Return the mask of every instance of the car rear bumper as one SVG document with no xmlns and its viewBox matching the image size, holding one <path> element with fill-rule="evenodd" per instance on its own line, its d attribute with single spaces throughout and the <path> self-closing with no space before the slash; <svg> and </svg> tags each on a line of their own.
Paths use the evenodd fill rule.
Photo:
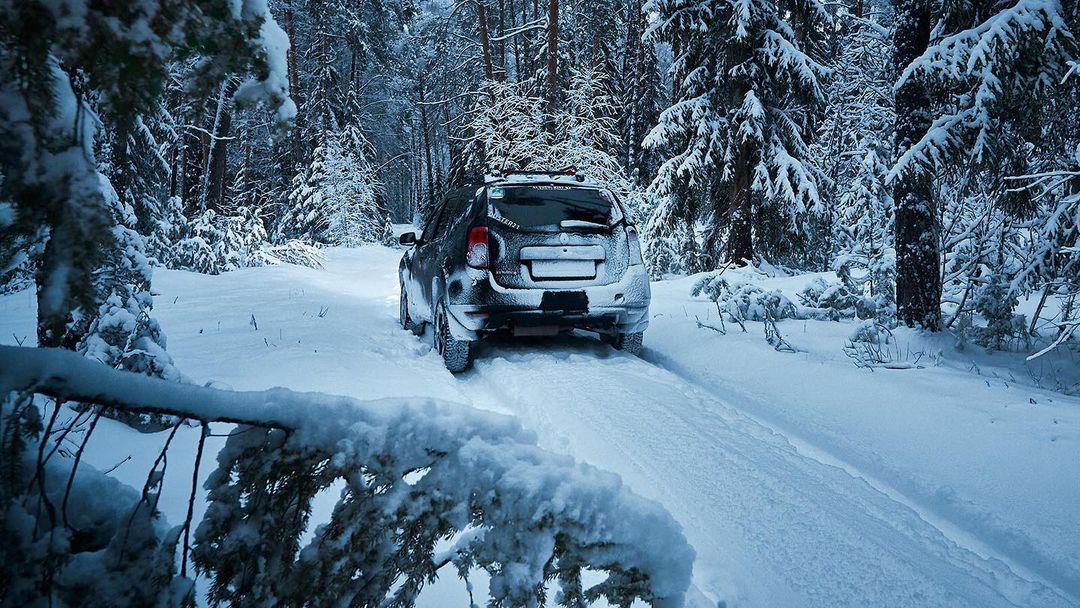
<svg viewBox="0 0 1080 608">
<path fill-rule="evenodd" d="M 458 287 L 456 295 L 452 292 L 449 306 L 451 333 L 458 339 L 476 340 L 482 333 L 505 329 L 548 327 L 573 328 L 625 333 L 644 331 L 648 324 L 648 308 L 651 295 L 647 273 L 643 265 L 630 266 L 619 281 L 611 284 L 570 289 L 513 289 L 498 285 L 489 274 L 484 278 L 476 278 L 467 285 Z"/>
</svg>

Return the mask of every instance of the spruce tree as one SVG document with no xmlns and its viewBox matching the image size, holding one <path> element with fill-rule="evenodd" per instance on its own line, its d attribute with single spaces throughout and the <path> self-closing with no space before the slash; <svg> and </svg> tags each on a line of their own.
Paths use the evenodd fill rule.
<svg viewBox="0 0 1080 608">
<path fill-rule="evenodd" d="M 1055 135 L 1059 97 L 1076 88 L 1070 81 L 1078 54 L 1075 34 L 1080 22 L 1075 3 L 1021 1 L 1004 6 L 977 3 L 945 2 L 940 14 L 933 14 L 926 2 L 899 2 L 895 62 L 900 75 L 896 95 L 898 160 L 892 171 L 897 209 L 898 307 L 903 322 L 936 330 L 940 326 L 941 256 L 937 206 L 930 190 L 930 176 L 943 176 L 987 193 L 986 202 L 1019 219 L 1037 213 L 1037 201 L 1027 189 L 1013 187 L 1008 177 L 1064 169 L 1072 152 L 1071 143 Z"/>
<path fill-rule="evenodd" d="M 660 113 L 666 105 L 655 45 L 642 40 L 645 33 L 646 15 L 639 2 L 630 2 L 627 7 L 626 30 L 622 76 L 622 87 L 616 87 L 616 97 L 620 98 L 623 111 L 619 116 L 620 130 L 625 151 L 623 161 L 627 172 L 639 186 L 647 186 L 657 167 L 654 153 L 647 152 L 642 145 L 645 135 L 659 120 Z"/>
<path fill-rule="evenodd" d="M 669 151 L 670 158 L 661 166 L 652 188 L 662 194 L 680 198 L 677 204 L 691 209 L 688 199 L 704 195 L 708 198 L 709 252 L 717 261 L 722 257 L 740 264 L 754 257 L 755 215 L 774 208 L 788 225 L 795 230 L 809 207 L 819 203 L 817 170 L 811 165 L 808 144 L 817 110 L 823 100 L 820 79 L 826 69 L 807 51 L 823 22 L 831 19 L 821 2 L 780 2 L 750 1 L 737 5 L 711 0 L 652 0 L 646 7 L 658 14 L 647 39 L 671 44 L 675 54 L 672 71 L 675 82 L 674 104 L 662 113 L 660 121 L 646 139 L 647 145 Z M 683 213 L 670 215 L 694 219 Z"/>
<path fill-rule="evenodd" d="M 100 112 L 124 124 L 135 125 L 137 117 L 155 112 L 167 74 L 167 61 L 203 51 L 210 60 L 201 63 L 196 85 L 226 73 L 246 73 L 252 67 L 262 78 L 246 81 L 239 94 L 247 100 L 268 99 L 286 120 L 290 113 L 275 55 L 266 51 L 266 36 L 279 32 L 274 24 L 261 28 L 269 15 L 264 5 L 245 5 L 240 12 L 223 7 L 208 17 L 205 8 L 195 3 L 89 4 L 62 20 L 44 3 L 30 1 L 16 3 L 0 16 L 0 93 L 6 101 L 0 108 L 0 158 L 4 177 L 0 199 L 13 201 L 20 219 L 14 228 L 25 233 L 45 226 L 48 235 L 37 274 L 39 345 L 75 348 L 84 336 L 77 329 L 93 323 L 71 323 L 76 315 L 92 316 L 109 296 L 94 279 L 101 270 L 113 264 L 111 252 L 120 247 L 113 230 L 117 223 L 110 208 L 108 180 L 100 173 L 95 160 L 96 117 L 86 100 L 94 94 L 101 95 Z M 123 69 L 119 69 L 117 58 L 123 58 Z"/>
<path fill-rule="evenodd" d="M 822 172 L 828 179 L 824 194 L 828 200 L 819 219 L 820 232 L 810 244 L 815 248 L 807 254 L 817 268 L 838 270 L 846 268 L 866 273 L 872 295 L 880 300 L 878 310 L 895 310 L 895 255 L 892 193 L 886 177 L 893 164 L 892 133 L 895 119 L 892 95 L 893 74 L 888 29 L 892 21 L 891 5 L 887 2 L 859 3 L 851 8 L 864 14 L 842 11 L 838 17 L 838 33 L 835 41 L 837 55 L 827 85 L 828 102 L 814 147 Z"/>
</svg>

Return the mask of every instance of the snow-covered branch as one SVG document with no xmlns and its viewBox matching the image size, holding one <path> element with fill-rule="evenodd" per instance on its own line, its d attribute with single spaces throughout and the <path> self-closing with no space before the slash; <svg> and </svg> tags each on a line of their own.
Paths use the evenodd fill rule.
<svg viewBox="0 0 1080 608">
<path fill-rule="evenodd" d="M 280 389 L 255 392 L 235 392 L 171 382 L 113 370 L 66 350 L 0 347 L 0 394 L 9 395 L 31 393 L 134 411 L 165 413 L 206 422 L 230 422 L 253 426 L 231 435 L 206 486 L 209 492 L 208 512 L 197 530 L 193 552 L 197 567 L 211 575 L 211 599 L 240 605 L 285 602 L 316 604 L 349 598 L 366 606 L 389 600 L 406 606 L 437 571 L 436 546 L 446 539 L 457 539 L 450 558 L 461 572 L 481 567 L 491 573 L 491 606 L 533 606 L 549 580 L 558 580 L 561 606 L 605 597 L 614 605 L 628 605 L 635 597 L 657 606 L 679 606 L 689 584 L 693 554 L 678 525 L 659 504 L 638 497 L 624 487 L 618 477 L 537 448 L 534 435 L 510 417 L 429 399 L 360 400 Z M 313 496 L 339 479 L 346 485 L 329 523 L 319 526 L 307 546 L 300 546 Z M 584 589 L 580 577 L 583 568 L 608 574 L 604 582 Z"/>
<path fill-rule="evenodd" d="M 1034 37 L 1045 51 L 1052 51 L 1074 40 L 1074 34 L 1069 31 L 1062 9 L 1062 3 L 1056 0 L 1020 0 L 1013 5 L 1000 11 L 976 26 L 945 37 L 931 44 L 921 56 L 905 68 L 897 83 L 897 88 L 918 73 L 930 76 L 944 75 L 953 78 L 979 74 L 985 66 L 1000 66 L 1003 58 L 1015 59 L 1018 55 L 1025 37 Z"/>
<path fill-rule="evenodd" d="M 902 152 L 890 174 L 891 180 L 918 165 L 941 166 L 949 160 L 978 167 L 995 161 L 1002 151 L 1007 152 L 1016 145 L 1005 136 L 1011 131 L 1006 127 L 1015 111 L 1010 105 L 1016 97 L 1029 97 L 1028 112 L 1039 111 L 1039 99 L 1066 80 L 1079 50 L 1067 10 L 1058 0 L 1019 0 L 969 28 L 932 40 L 922 55 L 905 67 L 896 84 L 897 89 L 916 77 L 953 89 L 955 96 L 921 139 Z"/>
</svg>

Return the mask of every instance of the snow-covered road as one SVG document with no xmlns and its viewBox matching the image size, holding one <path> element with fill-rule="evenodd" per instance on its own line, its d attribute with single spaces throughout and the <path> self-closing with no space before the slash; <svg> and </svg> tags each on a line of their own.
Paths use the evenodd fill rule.
<svg viewBox="0 0 1080 608">
<path fill-rule="evenodd" d="M 587 338 L 568 338 L 555 343 L 486 345 L 474 370 L 460 377 L 475 405 L 518 415 L 541 436 L 544 447 L 565 452 L 620 474 L 636 491 L 662 502 L 682 524 L 699 555 L 694 580 L 709 598 L 721 598 L 736 606 L 1067 606 L 1070 601 L 1039 583 L 1023 579 L 999 561 L 986 559 L 956 544 L 909 506 L 832 463 L 824 463 L 794 446 L 784 435 L 742 414 L 727 397 L 711 394 L 678 375 L 647 362 L 614 352 Z"/>
<path fill-rule="evenodd" d="M 796 607 L 1078 606 L 1068 555 L 1042 569 L 940 516 L 830 447 L 783 431 L 761 418 L 750 404 L 763 390 L 742 392 L 739 386 L 719 388 L 670 363 L 671 337 L 655 324 L 643 359 L 619 353 L 588 337 L 484 343 L 473 370 L 453 378 L 425 341 L 397 328 L 396 251 L 379 248 L 332 251 L 325 271 L 292 268 L 250 269 L 215 277 L 176 272 L 159 272 L 156 313 L 169 336 L 169 347 L 179 366 L 197 382 L 211 381 L 238 389 L 258 389 L 277 385 L 368 398 L 415 395 L 437 396 L 519 416 L 539 437 L 542 445 L 620 474 L 635 492 L 660 501 L 680 521 L 698 554 L 691 603 L 695 606 L 783 608 Z M 428 606 L 468 605 L 449 572 Z M 14 314 L 24 293 L 1 302 L 5 324 L 20 325 Z"/>
</svg>

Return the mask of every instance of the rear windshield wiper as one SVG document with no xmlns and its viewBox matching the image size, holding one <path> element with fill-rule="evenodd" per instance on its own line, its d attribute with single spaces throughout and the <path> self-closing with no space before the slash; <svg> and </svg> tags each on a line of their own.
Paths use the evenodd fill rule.
<svg viewBox="0 0 1080 608">
<path fill-rule="evenodd" d="M 589 221 L 568 219 L 569 220 L 563 220 L 559 222 L 559 228 L 575 228 L 588 229 L 609 230 L 611 226 L 604 224 Z"/>
</svg>

